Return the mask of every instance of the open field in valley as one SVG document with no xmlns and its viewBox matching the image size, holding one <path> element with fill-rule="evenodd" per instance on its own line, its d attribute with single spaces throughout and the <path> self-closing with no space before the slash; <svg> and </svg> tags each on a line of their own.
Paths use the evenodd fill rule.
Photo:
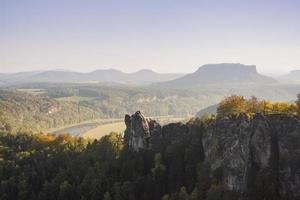
<svg viewBox="0 0 300 200">
<path fill-rule="evenodd" d="M 112 123 L 108 124 L 100 125 L 95 128 L 91 129 L 84 133 L 79 136 L 81 136 L 85 138 L 88 138 L 99 139 L 105 135 L 109 134 L 111 132 L 115 132 L 123 134 L 124 130 L 125 132 L 126 127 L 124 122 L 115 122 L 117 123 Z"/>
</svg>

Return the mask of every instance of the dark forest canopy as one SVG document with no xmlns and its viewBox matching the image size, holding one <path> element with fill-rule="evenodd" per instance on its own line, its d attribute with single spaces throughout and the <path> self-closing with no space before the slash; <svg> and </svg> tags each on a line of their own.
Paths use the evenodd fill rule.
<svg viewBox="0 0 300 200">
<path fill-rule="evenodd" d="M 211 180 L 208 176 L 208 168 L 200 161 L 204 158 L 198 155 L 204 154 L 197 142 L 200 138 L 197 133 L 186 138 L 180 137 L 171 142 L 166 140 L 160 152 L 147 151 L 135 152 L 123 146 L 122 137 L 114 132 L 98 141 L 87 141 L 80 138 L 72 138 L 66 134 L 56 137 L 39 134 L 32 135 L 24 134 L 13 135 L 1 133 L 0 137 L 1 147 L 0 173 L 1 185 L 0 199 L 38 199 L 42 200 L 47 199 L 75 200 L 90 199 L 140 200 L 145 199 L 206 199 L 215 199 L 215 195 L 220 196 L 224 199 L 237 199 L 237 194 L 218 184 L 217 180 Z"/>
</svg>

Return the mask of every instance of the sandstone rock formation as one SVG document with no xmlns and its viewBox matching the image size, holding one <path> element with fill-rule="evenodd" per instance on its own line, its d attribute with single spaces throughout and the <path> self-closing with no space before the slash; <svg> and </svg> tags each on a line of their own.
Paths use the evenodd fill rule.
<svg viewBox="0 0 300 200">
<path fill-rule="evenodd" d="M 179 123 L 174 123 L 166 125 L 162 127 L 155 121 L 145 118 L 143 114 L 138 111 L 132 116 L 126 115 L 125 120 L 127 128 L 125 132 L 125 143 L 130 147 L 138 151 L 140 149 L 147 149 L 154 150 L 159 148 L 161 138 L 171 138 L 180 136 L 178 135 L 190 134 L 195 131 L 201 134 L 202 146 L 204 153 L 204 162 L 210 166 L 211 176 L 216 173 L 220 175 L 220 180 L 228 189 L 236 191 L 242 194 L 243 199 L 265 199 L 265 196 L 257 197 L 259 193 L 267 194 L 275 199 L 300 199 L 300 117 L 283 115 L 273 115 L 265 116 L 261 114 L 257 114 L 251 118 L 245 114 L 241 114 L 238 118 L 230 118 L 216 120 L 204 126 L 190 125 Z"/>
<path fill-rule="evenodd" d="M 228 119 L 218 120 L 207 127 L 202 138 L 202 142 L 205 154 L 205 162 L 208 162 L 212 171 L 221 170 L 223 183 L 230 189 L 242 193 L 245 199 L 257 199 L 257 194 L 262 193 L 267 193 L 275 199 L 296 199 L 300 198 L 300 119 L 294 116 L 276 115 L 264 116 L 261 114 L 257 114 L 251 119 L 242 113 L 237 119 Z M 264 199 L 263 196 L 258 198 Z"/>
<path fill-rule="evenodd" d="M 125 119 L 126 129 L 124 135 L 124 140 L 125 144 L 137 151 L 141 149 L 147 149 L 151 147 L 149 143 L 150 138 L 150 136 L 152 141 L 161 136 L 161 126 L 154 120 L 148 119 L 139 111 L 136 112 L 136 113 L 131 116 L 127 115 L 126 114 Z"/>
</svg>

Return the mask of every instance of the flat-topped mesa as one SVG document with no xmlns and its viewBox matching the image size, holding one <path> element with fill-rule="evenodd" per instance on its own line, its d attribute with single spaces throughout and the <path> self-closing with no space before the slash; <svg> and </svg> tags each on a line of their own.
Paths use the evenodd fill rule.
<svg viewBox="0 0 300 200">
<path fill-rule="evenodd" d="M 237 63 L 223 63 L 219 64 L 208 64 L 204 65 L 197 70 L 197 72 L 204 71 L 208 71 L 216 73 L 216 72 L 221 73 L 225 72 L 241 73 L 258 73 L 255 65 L 245 65 Z"/>
<path fill-rule="evenodd" d="M 274 84 L 278 82 L 275 79 L 265 76 L 257 72 L 255 65 L 245 65 L 237 63 L 223 63 L 219 64 L 210 64 L 204 65 L 198 68 L 198 70 L 193 73 L 180 77 L 176 79 L 158 84 L 163 87 L 172 88 L 185 88 L 207 85 L 213 85 L 221 86 L 224 84 L 230 85 L 251 84 L 257 85 L 258 84 Z"/>
</svg>

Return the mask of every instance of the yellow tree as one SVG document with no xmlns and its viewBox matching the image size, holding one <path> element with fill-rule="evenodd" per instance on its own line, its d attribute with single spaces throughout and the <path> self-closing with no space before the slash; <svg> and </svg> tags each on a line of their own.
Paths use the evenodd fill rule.
<svg viewBox="0 0 300 200">
<path fill-rule="evenodd" d="M 263 113 L 266 114 L 271 114 L 273 109 L 273 105 L 271 101 L 267 100 L 263 100 L 262 102 L 263 106 Z"/>
<path fill-rule="evenodd" d="M 273 106 L 273 113 L 280 113 L 289 114 L 290 112 L 290 104 L 286 102 L 276 102 L 278 103 L 274 103 Z"/>
<path fill-rule="evenodd" d="M 247 104 L 247 100 L 242 96 L 234 95 L 233 96 L 227 97 L 223 100 L 221 101 L 217 110 L 217 113 L 218 117 L 225 117 L 237 115 L 242 112 L 247 112 L 248 108 Z"/>
<path fill-rule="evenodd" d="M 300 92 L 297 96 L 297 101 L 296 102 L 298 114 L 300 114 Z"/>
</svg>

